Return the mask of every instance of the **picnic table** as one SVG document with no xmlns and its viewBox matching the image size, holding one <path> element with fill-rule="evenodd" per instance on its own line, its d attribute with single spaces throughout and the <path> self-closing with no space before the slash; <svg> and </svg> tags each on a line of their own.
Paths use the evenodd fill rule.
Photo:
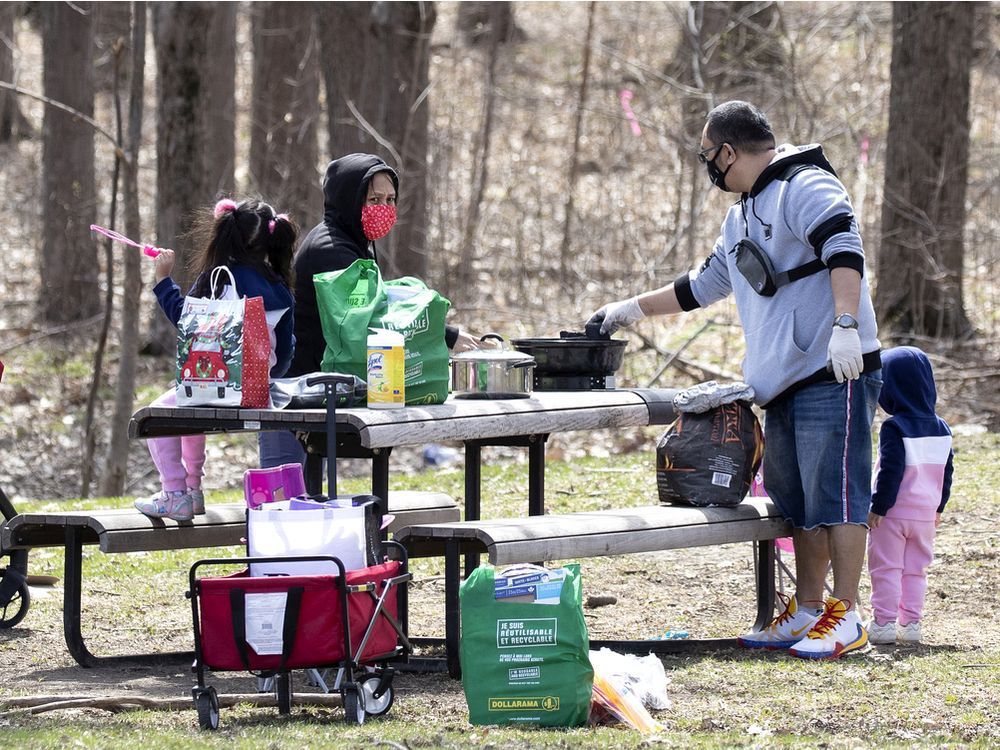
<svg viewBox="0 0 1000 750">
<path fill-rule="evenodd" d="M 346 408 L 336 410 L 338 457 L 369 458 L 372 462 L 372 494 L 384 499 L 388 492 L 391 450 L 396 447 L 455 441 L 465 443 L 465 520 L 479 520 L 481 500 L 481 447 L 499 445 L 527 447 L 528 451 L 528 480 L 527 507 L 529 515 L 543 515 L 545 444 L 551 433 L 669 424 L 675 417 L 672 401 L 677 389 L 621 389 L 604 391 L 533 392 L 530 398 L 491 400 L 449 398 L 444 404 L 385 410 Z M 311 433 L 326 433 L 326 409 L 270 410 L 200 407 L 148 406 L 135 412 L 129 426 L 129 437 L 146 438 L 187 434 L 286 430 Z M 311 451 L 306 461 L 306 487 L 309 492 L 320 492 L 321 479 L 320 453 Z"/>
</svg>

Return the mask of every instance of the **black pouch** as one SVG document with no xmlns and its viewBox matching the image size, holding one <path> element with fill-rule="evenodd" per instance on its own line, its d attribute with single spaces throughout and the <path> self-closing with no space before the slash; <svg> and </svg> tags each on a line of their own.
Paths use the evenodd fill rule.
<svg viewBox="0 0 1000 750">
<path fill-rule="evenodd" d="M 786 272 L 776 272 L 773 263 L 765 251 L 749 238 L 743 238 L 734 248 L 737 268 L 756 293 L 762 296 L 772 297 L 779 288 L 792 282 L 806 277 L 825 269 L 826 265 L 818 258 Z"/>
<path fill-rule="evenodd" d="M 744 238 L 734 248 L 737 268 L 757 294 L 764 296 L 773 296 L 778 288 L 777 275 L 769 257 L 758 245 L 748 238 Z"/>
</svg>

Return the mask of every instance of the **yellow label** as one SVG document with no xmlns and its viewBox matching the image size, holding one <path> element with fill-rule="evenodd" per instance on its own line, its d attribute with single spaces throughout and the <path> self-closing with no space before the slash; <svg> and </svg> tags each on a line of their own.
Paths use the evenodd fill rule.
<svg viewBox="0 0 1000 750">
<path fill-rule="evenodd" d="M 367 369 L 368 407 L 402 406 L 405 404 L 404 357 L 404 347 L 392 346 L 369 346 L 367 353 Z"/>
<path fill-rule="evenodd" d="M 488 710 L 493 711 L 541 710 L 548 711 L 558 711 L 560 706 L 560 698 L 556 696 L 544 696 L 542 697 L 492 697 L 488 699 Z"/>
</svg>

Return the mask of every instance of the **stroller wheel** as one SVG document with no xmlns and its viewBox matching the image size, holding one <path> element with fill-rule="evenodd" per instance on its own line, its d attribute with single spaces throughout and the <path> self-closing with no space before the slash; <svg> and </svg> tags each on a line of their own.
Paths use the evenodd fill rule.
<svg viewBox="0 0 1000 750">
<path fill-rule="evenodd" d="M 273 678 L 278 707 L 279 714 L 289 714 L 291 710 L 291 673 L 286 671 L 276 673 Z"/>
<path fill-rule="evenodd" d="M 26 615 L 30 606 L 30 593 L 28 585 L 25 579 L 21 576 L 7 602 L 0 600 L 0 629 L 14 628 Z M 3 579 L 9 577 L 8 586 L 19 577 L 10 569 L 0 571 L 0 590 L 4 589 Z"/>
<path fill-rule="evenodd" d="M 361 684 L 361 692 L 363 697 L 365 712 L 370 716 L 382 716 L 388 712 L 394 702 L 394 691 L 391 684 L 387 684 L 381 695 L 377 699 L 375 696 L 382 678 L 377 674 L 366 677 Z"/>
<path fill-rule="evenodd" d="M 364 693 L 362 688 L 356 683 L 348 683 L 343 686 L 342 695 L 346 723 L 360 725 L 364 723 L 366 713 L 364 701 Z"/>
<path fill-rule="evenodd" d="M 219 725 L 219 706 L 218 697 L 214 687 L 209 687 L 199 691 L 196 688 L 195 703 L 198 715 L 199 723 L 200 728 L 204 730 L 216 730 Z"/>
</svg>

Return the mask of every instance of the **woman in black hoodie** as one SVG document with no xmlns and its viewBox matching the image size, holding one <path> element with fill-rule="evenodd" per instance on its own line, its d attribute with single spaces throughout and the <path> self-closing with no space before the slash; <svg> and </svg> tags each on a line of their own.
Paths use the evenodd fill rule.
<svg viewBox="0 0 1000 750">
<path fill-rule="evenodd" d="M 345 269 L 358 259 L 372 259 L 379 262 L 375 241 L 387 235 L 395 221 L 395 207 L 399 177 L 391 167 L 374 154 L 349 154 L 329 163 L 323 183 L 324 199 L 324 217 L 322 222 L 312 229 L 300 244 L 295 256 L 295 355 L 286 377 L 294 377 L 320 371 L 325 345 L 313 279 L 314 274 Z M 304 452 L 292 433 L 260 433 L 260 463 L 265 468 L 304 460 Z M 453 326 L 446 326 L 445 339 L 449 349 L 463 351 L 480 347 L 478 339 Z"/>
</svg>

